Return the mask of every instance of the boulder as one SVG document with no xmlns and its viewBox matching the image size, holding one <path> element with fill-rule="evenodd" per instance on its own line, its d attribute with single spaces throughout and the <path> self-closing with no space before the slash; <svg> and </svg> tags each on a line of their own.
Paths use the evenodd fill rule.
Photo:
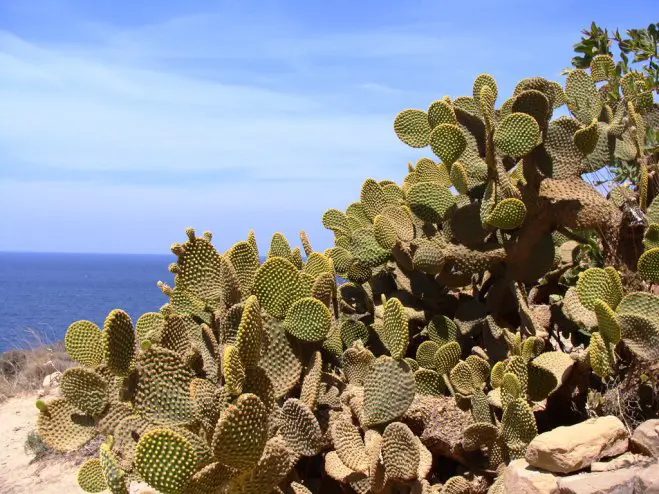
<svg viewBox="0 0 659 494">
<path fill-rule="evenodd" d="M 584 473 L 560 478 L 558 484 L 560 494 L 659 494 L 659 464 L 657 460 L 646 458 L 629 467 L 602 472 Z"/>
<path fill-rule="evenodd" d="M 659 419 L 652 419 L 644 422 L 638 426 L 632 435 L 631 440 L 631 448 L 636 452 L 656 458 L 659 458 Z"/>
<path fill-rule="evenodd" d="M 511 462 L 506 468 L 503 474 L 504 491 L 509 493 L 530 494 L 558 494 L 558 478 L 554 475 L 550 473 L 540 471 L 532 467 L 523 459 L 519 459 Z"/>
<path fill-rule="evenodd" d="M 536 436 L 528 446 L 525 458 L 530 465 L 537 468 L 557 473 L 570 473 L 586 468 L 594 462 L 603 458 L 617 456 L 627 451 L 628 445 L 628 433 L 622 422 L 614 416 L 608 416 L 589 419 L 581 423 L 570 426 L 563 426 Z"/>
</svg>

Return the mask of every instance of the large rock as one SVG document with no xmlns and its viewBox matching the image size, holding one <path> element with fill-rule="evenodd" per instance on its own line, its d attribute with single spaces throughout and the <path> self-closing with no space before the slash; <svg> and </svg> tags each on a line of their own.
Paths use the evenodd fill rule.
<svg viewBox="0 0 659 494">
<path fill-rule="evenodd" d="M 602 472 L 584 473 L 560 478 L 558 483 L 560 494 L 659 494 L 659 463 L 654 459 L 646 459 L 635 464 L 631 467 Z"/>
<path fill-rule="evenodd" d="M 647 458 L 641 455 L 636 455 L 630 452 L 627 452 L 609 461 L 601 462 L 593 462 L 590 467 L 590 472 L 599 472 L 615 470 L 623 468 L 627 468 Z"/>
<path fill-rule="evenodd" d="M 657 458 L 659 458 L 659 419 L 651 419 L 640 424 L 634 432 L 631 438 L 631 446 L 634 451 Z"/>
<path fill-rule="evenodd" d="M 618 418 L 611 416 L 590 419 L 584 422 L 570 426 L 563 426 L 536 436 L 528 446 L 525 458 L 531 466 L 552 472 L 561 473 L 568 473 L 580 470 L 603 458 L 617 456 L 627 451 L 628 445 L 628 433 L 622 422 Z"/>
<path fill-rule="evenodd" d="M 503 474 L 504 489 L 506 493 L 527 494 L 558 494 L 558 478 L 554 475 L 550 473 L 540 471 L 533 468 L 523 459 L 519 459 L 511 462 L 506 468 Z"/>
</svg>

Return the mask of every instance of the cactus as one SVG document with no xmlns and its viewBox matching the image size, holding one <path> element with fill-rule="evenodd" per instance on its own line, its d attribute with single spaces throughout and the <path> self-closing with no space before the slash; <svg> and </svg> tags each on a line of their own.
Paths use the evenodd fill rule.
<svg viewBox="0 0 659 494">
<path fill-rule="evenodd" d="M 556 401 L 566 407 L 576 380 L 602 391 L 606 380 L 625 371 L 624 360 L 653 361 L 659 356 L 659 297 L 629 286 L 627 272 L 636 269 L 644 282 L 657 282 L 659 208 L 650 178 L 656 171 L 656 157 L 647 153 L 646 129 L 656 130 L 657 109 L 644 76 L 620 75 L 613 59 L 600 53 L 582 68 L 569 72 L 564 86 L 537 76 L 519 81 L 509 99 L 503 99 L 492 75 L 478 74 L 468 96 L 436 99 L 425 110 L 405 109 L 394 118 L 394 132 L 404 144 L 435 154 L 410 163 L 402 181 L 365 179 L 356 200 L 343 209 L 328 208 L 320 220 L 335 238 L 333 246 L 316 253 L 305 231 L 300 232 L 300 246 L 292 246 L 281 232 L 274 233 L 264 262 L 260 260 L 254 231 L 221 254 L 214 247 L 211 234 L 186 230 L 186 242 L 172 244 L 174 285 L 158 284 L 169 301 L 159 311 L 146 313 L 133 322 L 123 310 L 113 310 L 101 329 L 89 320 L 72 323 L 65 337 L 66 350 L 80 366 L 64 372 L 61 399 L 37 403 L 39 432 L 47 445 L 62 451 L 77 449 L 101 433 L 110 439 L 100 447 L 99 458 L 83 463 L 77 479 L 86 491 L 126 493 L 130 480 L 143 480 L 160 492 L 187 494 L 285 492 L 315 492 L 316 484 L 305 475 L 321 470 L 348 490 L 359 492 L 469 492 L 477 487 L 465 479 L 433 467 L 433 459 L 447 454 L 471 471 L 495 470 L 512 459 L 519 458 L 545 421 L 534 419 Z M 612 164 L 620 159 L 639 168 L 637 190 L 619 185 L 607 199 L 580 176 Z M 462 449 L 485 453 L 472 456 L 438 449 L 431 434 L 439 425 L 463 417 Z M 639 259 L 626 252 L 625 236 L 631 227 L 629 203 L 646 212 L 648 222 Z M 578 255 L 600 243 L 603 250 L 589 265 Z M 565 105 L 569 114 L 554 118 L 553 111 Z M 500 474 L 491 491 L 503 488 Z M 431 485 L 441 475 L 444 486 Z M 600 92 L 595 83 L 609 84 Z"/>
</svg>

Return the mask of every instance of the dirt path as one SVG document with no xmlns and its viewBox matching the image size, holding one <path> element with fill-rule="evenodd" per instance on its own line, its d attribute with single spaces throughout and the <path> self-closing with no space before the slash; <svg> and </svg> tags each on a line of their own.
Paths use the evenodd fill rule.
<svg viewBox="0 0 659 494">
<path fill-rule="evenodd" d="M 32 462 L 33 457 L 26 453 L 24 447 L 28 433 L 36 427 L 37 411 L 35 405 L 36 395 L 12 398 L 0 405 L 0 492 L 7 494 L 37 493 L 44 494 L 75 494 L 84 492 L 77 486 L 75 472 L 80 459 L 74 460 L 69 460 L 59 457 L 47 458 L 38 462 Z"/>
</svg>

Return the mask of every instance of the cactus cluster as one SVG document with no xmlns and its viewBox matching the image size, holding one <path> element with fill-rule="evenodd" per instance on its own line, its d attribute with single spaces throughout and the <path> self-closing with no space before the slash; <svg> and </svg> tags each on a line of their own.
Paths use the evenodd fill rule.
<svg viewBox="0 0 659 494">
<path fill-rule="evenodd" d="M 638 272 L 648 283 L 659 280 L 659 199 L 653 201 L 648 181 L 654 165 L 645 154 L 645 128 L 657 128 L 659 109 L 634 75 L 614 85 L 610 56 L 597 55 L 588 70 L 571 70 L 564 85 L 535 76 L 518 82 L 511 97 L 498 104 L 499 90 L 492 75 L 477 76 L 470 95 L 433 101 L 426 110 L 407 109 L 395 116 L 394 131 L 402 142 L 414 148 L 429 148 L 434 155 L 410 164 L 402 182 L 368 179 L 362 184 L 359 199 L 343 210 L 328 209 L 321 223 L 334 234 L 334 245 L 323 252 L 314 251 L 305 232 L 300 233 L 301 248 L 293 247 L 281 232 L 274 235 L 263 261 L 253 233 L 221 254 L 213 247 L 211 234 L 188 229 L 186 242 L 173 245 L 175 285 L 158 284 L 169 301 L 157 311 L 144 314 L 134 323 L 121 309 L 110 312 L 102 329 L 88 321 L 73 322 L 64 338 L 67 351 L 79 364 L 62 375 L 62 398 L 38 402 L 40 434 L 47 445 L 64 452 L 78 448 L 99 434 L 106 437 L 97 457 L 81 465 L 77 480 L 85 492 L 126 493 L 131 480 L 142 480 L 163 494 L 318 492 L 321 479 L 348 493 L 483 493 L 508 461 L 523 457 L 527 446 L 546 422 L 552 403 L 573 399 L 585 381 L 597 386 L 618 373 L 623 349 L 642 362 L 659 357 L 659 298 L 647 292 L 626 290 L 618 270 L 629 269 L 622 252 L 629 221 L 621 206 L 630 199 L 647 211 L 643 253 L 638 260 Z M 581 176 L 610 165 L 616 158 L 639 163 L 642 180 L 638 190 L 618 190 L 607 199 Z M 608 267 L 587 268 L 567 291 L 558 280 L 574 263 L 573 250 L 589 231 L 599 235 Z M 458 417 L 460 442 L 447 453 L 431 437 L 449 406 Z"/>
</svg>

